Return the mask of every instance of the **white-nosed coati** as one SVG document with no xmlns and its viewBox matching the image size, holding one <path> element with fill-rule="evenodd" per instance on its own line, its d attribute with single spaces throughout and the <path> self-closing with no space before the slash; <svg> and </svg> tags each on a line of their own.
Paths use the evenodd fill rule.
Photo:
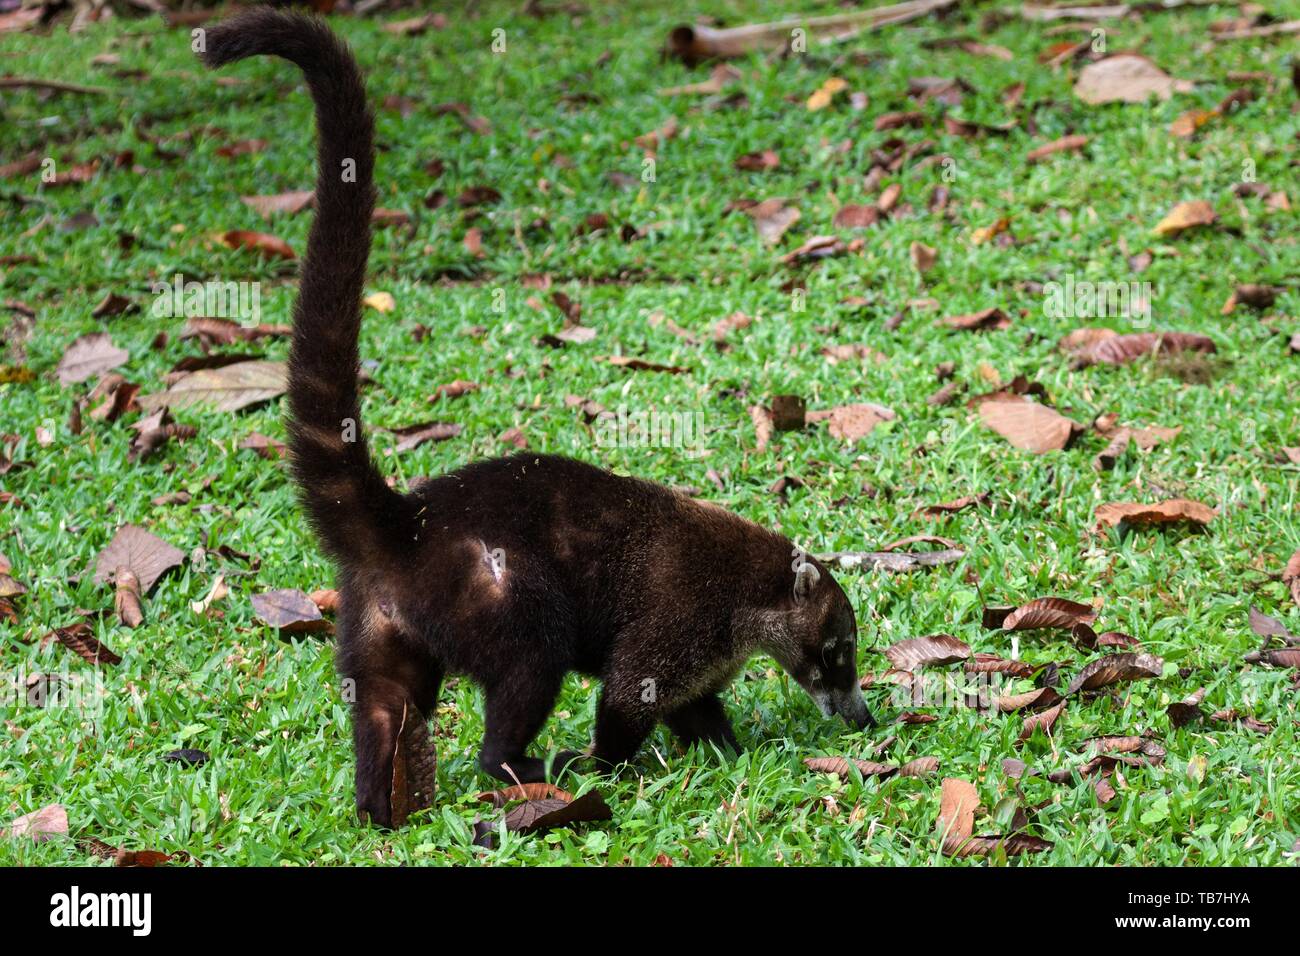
<svg viewBox="0 0 1300 956">
<path fill-rule="evenodd" d="M 628 761 L 660 720 L 686 743 L 702 741 L 740 749 L 718 695 L 752 654 L 766 651 L 829 713 L 838 713 L 857 728 L 873 723 L 856 678 L 856 623 L 851 605 L 828 571 L 779 534 L 666 488 L 564 458 L 527 453 L 478 462 L 426 482 L 405 496 L 389 488 L 370 457 L 359 423 L 358 338 L 373 205 L 373 124 L 358 66 L 346 46 L 320 20 L 256 8 L 208 30 L 202 59 L 212 68 L 262 53 L 284 57 L 302 70 L 314 102 L 319 133 L 315 215 L 302 265 L 289 362 L 289 429 L 293 470 L 306 511 L 339 572 L 338 667 L 355 685 L 356 800 L 361 817 L 389 826 L 393 753 L 406 706 L 432 714 L 444 675 L 468 675 L 485 692 L 485 736 L 479 760 L 483 771 L 508 782 L 545 780 L 547 765 L 525 752 L 548 716 L 567 672 L 576 670 L 602 679 L 592 755 L 603 767 Z"/>
</svg>

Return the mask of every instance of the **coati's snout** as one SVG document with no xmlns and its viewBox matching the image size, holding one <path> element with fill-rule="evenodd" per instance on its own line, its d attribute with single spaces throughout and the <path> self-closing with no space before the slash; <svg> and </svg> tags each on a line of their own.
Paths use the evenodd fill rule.
<svg viewBox="0 0 1300 956">
<path fill-rule="evenodd" d="M 867 707 L 856 672 L 856 623 L 853 609 L 842 589 L 827 570 L 812 560 L 799 556 L 794 564 L 793 612 L 789 615 L 787 638 L 771 650 L 782 666 L 810 695 L 825 715 L 839 715 L 851 726 L 861 730 L 876 723 Z"/>
</svg>

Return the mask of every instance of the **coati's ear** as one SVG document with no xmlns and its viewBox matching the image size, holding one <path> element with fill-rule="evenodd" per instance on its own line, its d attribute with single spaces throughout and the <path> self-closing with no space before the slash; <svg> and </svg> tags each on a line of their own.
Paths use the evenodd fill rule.
<svg viewBox="0 0 1300 956">
<path fill-rule="evenodd" d="M 796 604 L 801 604 L 810 598 L 820 579 L 820 572 L 812 563 L 805 561 L 795 567 L 795 578 L 793 592 Z"/>
</svg>

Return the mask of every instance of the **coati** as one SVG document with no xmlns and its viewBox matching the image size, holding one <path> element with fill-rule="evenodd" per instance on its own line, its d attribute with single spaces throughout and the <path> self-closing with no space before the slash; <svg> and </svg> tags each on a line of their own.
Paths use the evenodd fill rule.
<svg viewBox="0 0 1300 956">
<path fill-rule="evenodd" d="M 767 652 L 812 696 L 825 714 L 838 714 L 858 729 L 872 723 L 856 674 L 856 622 L 850 602 L 826 568 L 777 533 L 667 488 L 562 457 L 526 453 L 474 463 L 423 483 L 406 495 L 390 489 L 372 460 L 360 427 L 358 339 L 374 197 L 373 123 L 358 65 L 344 43 L 319 19 L 257 7 L 207 30 L 202 60 L 213 68 L 256 55 L 278 55 L 301 68 L 314 103 L 319 134 L 315 212 L 302 265 L 289 360 L 288 417 L 292 470 L 306 514 L 338 571 L 340 599 L 336 660 L 341 676 L 355 681 L 353 711 L 357 808 L 362 818 L 388 827 L 395 746 L 406 707 L 431 715 L 445 675 L 467 675 L 485 694 L 485 734 L 479 759 L 482 770 L 503 781 L 543 782 L 549 765 L 525 752 L 542 726 L 569 670 L 597 676 L 602 684 L 590 757 L 605 768 L 630 760 L 658 721 L 665 723 L 684 743 L 707 742 L 740 750 L 719 694 L 753 653 Z M 566 751 L 550 764 L 551 771 L 582 755 Z"/>
</svg>

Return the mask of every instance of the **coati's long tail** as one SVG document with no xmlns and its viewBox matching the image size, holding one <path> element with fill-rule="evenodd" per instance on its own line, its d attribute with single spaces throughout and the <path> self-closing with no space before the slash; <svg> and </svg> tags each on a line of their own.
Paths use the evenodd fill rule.
<svg viewBox="0 0 1300 956">
<path fill-rule="evenodd" d="M 392 543 L 402 499 L 387 486 L 371 459 L 361 427 L 357 381 L 361 300 L 370 245 L 370 221 L 374 203 L 373 166 L 373 123 L 360 70 L 348 47 L 320 20 L 303 15 L 256 7 L 206 30 L 202 61 L 213 68 L 256 55 L 274 55 L 289 60 L 302 70 L 314 103 L 318 132 L 318 170 L 315 194 L 316 210 L 301 268 L 289 363 L 290 444 L 293 472 L 307 511 L 327 551 L 338 558 Z"/>
</svg>

